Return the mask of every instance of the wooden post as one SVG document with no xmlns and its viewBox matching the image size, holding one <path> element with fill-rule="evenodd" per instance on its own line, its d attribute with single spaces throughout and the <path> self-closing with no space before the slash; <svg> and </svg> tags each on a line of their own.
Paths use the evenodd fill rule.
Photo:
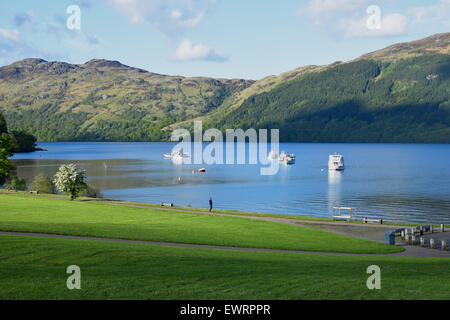
<svg viewBox="0 0 450 320">
<path fill-rule="evenodd" d="M 412 238 L 412 242 L 411 240 L 413 246 L 416 245 L 416 238 L 413 234 L 411 238 Z"/>
<path fill-rule="evenodd" d="M 440 228 L 442 233 L 443 231 L 444 233 L 444 224 L 441 224 Z"/>
<path fill-rule="evenodd" d="M 421 237 L 420 239 L 420 243 L 421 247 L 424 247 L 425 245 L 424 237 Z"/>
<path fill-rule="evenodd" d="M 430 239 L 430 248 L 432 249 L 436 248 L 435 247 L 434 239 Z"/>
<path fill-rule="evenodd" d="M 405 232 L 403 229 L 401 232 L 401 239 L 404 239 L 405 237 Z"/>
<path fill-rule="evenodd" d="M 433 225 L 430 225 L 430 232 L 433 233 L 434 229 L 433 231 L 434 227 Z"/>
<path fill-rule="evenodd" d="M 444 240 L 442 240 L 442 245 L 441 249 L 444 251 L 446 251 L 446 241 Z"/>
<path fill-rule="evenodd" d="M 405 238 L 405 244 L 407 244 L 408 246 L 409 242 L 409 235 L 406 235 Z"/>
<path fill-rule="evenodd" d="M 423 236 L 423 226 L 421 226 L 419 227 L 420 235 L 421 236 Z"/>
</svg>

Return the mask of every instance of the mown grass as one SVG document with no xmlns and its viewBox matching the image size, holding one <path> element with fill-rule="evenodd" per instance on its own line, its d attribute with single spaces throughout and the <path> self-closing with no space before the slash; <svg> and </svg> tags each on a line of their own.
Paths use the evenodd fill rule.
<svg viewBox="0 0 450 320">
<path fill-rule="evenodd" d="M 322 217 L 303 216 L 283 214 L 262 213 L 220 209 L 212 210 L 216 213 L 241 216 L 260 217 L 281 218 L 286 219 L 306 221 L 333 222 L 339 219 L 326 218 Z M 85 202 L 111 204 L 129 206 L 134 206 L 150 208 L 161 209 L 161 205 L 159 204 L 134 202 L 95 198 L 81 197 L 76 200 L 78 201 Z M 2 194 L 14 196 L 23 196 L 39 198 L 47 198 L 64 200 L 68 200 L 68 196 L 52 194 L 31 194 L 27 192 L 10 192 L 0 188 L 0 195 Z M 164 207 L 165 210 L 181 211 L 186 212 L 201 212 L 208 213 L 209 209 L 205 208 L 189 207 Z M 384 222 L 385 225 L 406 226 L 417 226 L 420 224 L 412 223 L 400 223 L 396 222 L 394 223 Z M 359 220 L 353 220 L 351 221 L 345 221 L 345 223 L 356 224 L 363 224 L 363 222 Z M 445 226 L 449 228 L 450 224 Z"/>
<path fill-rule="evenodd" d="M 88 236 L 181 243 L 259 248 L 354 253 L 388 253 L 401 252 L 403 248 L 365 240 L 358 239 L 301 227 L 264 221 L 222 216 L 215 216 L 199 213 L 171 211 L 165 211 L 149 208 L 139 208 L 84 202 L 74 202 L 61 200 L 29 197 L 16 197 L 0 194 L 0 231 L 37 232 L 54 234 Z"/>
<path fill-rule="evenodd" d="M 429 258 L 387 257 L 255 252 L 171 247 L 140 244 L 131 244 L 97 241 L 0 235 L 0 299 L 221 299 L 437 299 L 450 299 L 450 260 L 443 258 Z M 81 290 L 68 290 L 66 286 L 67 277 L 66 270 L 69 265 L 78 265 L 81 269 Z M 378 265 L 381 269 L 381 290 L 368 290 L 365 284 L 369 275 L 366 271 L 369 265 Z"/>
</svg>

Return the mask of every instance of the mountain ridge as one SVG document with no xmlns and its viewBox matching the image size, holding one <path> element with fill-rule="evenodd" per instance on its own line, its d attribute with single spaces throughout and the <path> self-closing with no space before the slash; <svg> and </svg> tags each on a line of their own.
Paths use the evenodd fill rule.
<svg viewBox="0 0 450 320">
<path fill-rule="evenodd" d="M 406 43 L 394 44 L 383 49 L 368 53 L 348 62 L 337 62 L 322 66 L 305 66 L 274 76 L 269 76 L 259 80 L 228 79 L 163 75 L 128 66 L 113 60 L 93 59 L 83 64 L 72 64 L 56 61 L 50 62 L 37 58 L 25 59 L 0 68 L 0 112 L 4 113 L 8 126 L 14 130 L 25 130 L 37 136 L 40 141 L 96 140 L 109 141 L 156 141 L 167 140 L 171 129 L 182 127 L 191 128 L 193 120 L 204 120 L 206 127 L 245 126 L 252 122 L 256 127 L 269 125 L 267 121 L 246 121 L 250 110 L 261 110 L 251 117 L 279 118 L 277 114 L 268 114 L 266 110 L 253 105 L 251 100 L 279 96 L 268 109 L 283 113 L 289 110 L 294 118 L 303 114 L 306 104 L 314 100 L 316 104 L 312 109 L 318 112 L 324 108 L 324 102 L 316 91 L 314 99 L 303 90 L 311 85 L 305 78 L 318 83 L 325 91 L 338 97 L 340 92 L 333 92 L 333 82 L 331 76 L 340 77 L 334 70 L 341 70 L 349 75 L 360 76 L 353 68 L 363 61 L 374 61 L 365 66 L 379 71 L 375 77 L 365 75 L 362 90 L 381 90 L 381 96 L 369 96 L 379 104 L 390 105 L 394 111 L 402 100 L 412 104 L 414 94 L 413 86 L 425 95 L 433 95 L 444 101 L 424 101 L 429 103 L 446 106 L 448 102 L 448 94 L 442 89 L 448 78 L 447 62 L 450 51 L 450 33 L 443 33 Z M 396 66 L 407 60 L 403 67 L 429 72 L 424 75 L 411 71 L 404 80 L 391 74 L 402 74 L 402 70 Z M 287 94 L 289 90 L 288 96 L 299 96 L 290 102 L 285 100 L 283 105 L 275 105 Z M 350 98 L 366 99 L 370 94 L 361 95 L 357 89 Z M 349 86 L 360 86 L 361 84 L 344 77 Z M 286 120 L 271 125 L 284 126 L 290 121 Z M 288 136 L 284 139 L 295 141 L 299 135 Z M 432 80 L 439 85 L 429 87 Z M 315 141 L 312 135 L 310 141 Z"/>
</svg>

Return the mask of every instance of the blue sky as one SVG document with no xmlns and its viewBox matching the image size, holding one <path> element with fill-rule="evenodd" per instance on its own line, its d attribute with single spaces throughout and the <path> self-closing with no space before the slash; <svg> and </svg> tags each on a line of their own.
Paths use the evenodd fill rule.
<svg viewBox="0 0 450 320">
<path fill-rule="evenodd" d="M 25 58 L 36 57 L 73 63 L 83 63 L 94 58 L 118 60 L 125 64 L 158 73 L 174 75 L 258 79 L 268 75 L 277 74 L 305 65 L 331 63 L 338 60 L 347 61 L 394 43 L 415 40 L 435 33 L 448 32 L 450 28 L 450 0 L 277 0 L 57 0 L 18 0 L 0 2 L 0 66 Z M 70 5 L 77 5 L 81 11 L 80 29 L 69 30 L 66 23 L 70 15 L 65 12 Z M 373 13 L 367 14 L 368 7 L 375 5 L 380 9 L 380 20 L 373 20 Z M 368 19 L 374 22 L 377 28 L 369 28 Z"/>
</svg>

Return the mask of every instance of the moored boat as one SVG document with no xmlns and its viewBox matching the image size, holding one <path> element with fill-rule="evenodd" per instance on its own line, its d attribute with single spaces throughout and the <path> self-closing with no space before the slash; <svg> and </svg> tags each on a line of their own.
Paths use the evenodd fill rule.
<svg viewBox="0 0 450 320">
<path fill-rule="evenodd" d="M 294 154 L 291 154 L 287 155 L 285 159 L 285 163 L 291 165 L 291 164 L 295 164 L 296 160 L 296 158 Z"/>
<path fill-rule="evenodd" d="M 331 171 L 343 171 L 345 168 L 344 161 L 344 157 L 341 155 L 336 153 L 333 155 L 329 155 L 328 169 Z"/>
<path fill-rule="evenodd" d="M 178 151 L 172 151 L 172 153 L 168 153 L 164 154 L 164 158 L 166 159 L 179 158 L 185 158 L 189 157 L 189 155 L 185 153 L 183 153 L 177 150 Z"/>
</svg>

